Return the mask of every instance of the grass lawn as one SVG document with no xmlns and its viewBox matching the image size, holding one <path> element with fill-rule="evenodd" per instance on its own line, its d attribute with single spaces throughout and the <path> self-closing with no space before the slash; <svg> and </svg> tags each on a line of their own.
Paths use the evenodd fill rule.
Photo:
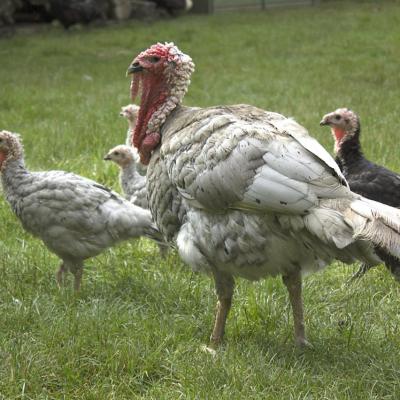
<svg viewBox="0 0 400 400">
<path fill-rule="evenodd" d="M 214 359 L 200 350 L 210 334 L 215 302 L 212 280 L 193 273 L 172 253 L 166 261 L 159 258 L 156 246 L 145 240 L 121 245 L 86 263 L 82 292 L 74 296 L 71 286 L 59 291 L 53 277 L 59 261 L 38 240 L 25 233 L 4 200 L 0 200 L 0 399 L 314 399 L 400 399 L 400 288 L 382 265 L 351 286 L 345 283 L 357 267 L 334 264 L 324 272 L 305 278 L 304 296 L 308 334 L 315 349 L 299 353 L 293 345 L 291 313 L 285 288 L 279 278 L 253 283 L 238 279 L 232 312 L 228 321 L 225 344 Z M 365 155 L 400 172 L 399 109 L 400 79 L 400 3 L 377 1 L 357 3 L 341 2 L 315 7 L 207 16 L 191 16 L 151 23 L 138 23 L 68 32 L 57 29 L 31 35 L 21 34 L 0 42 L 0 128 L 22 133 L 30 169 L 65 169 L 93 178 L 118 190 L 117 170 L 101 159 L 109 148 L 124 141 L 127 123 L 118 116 L 120 107 L 129 102 L 129 81 L 125 76 L 126 67 L 137 53 L 157 41 L 173 41 L 193 58 L 197 66 L 185 104 L 203 106 L 245 102 L 293 116 L 328 148 L 334 147 L 328 129 L 319 127 L 320 116 L 344 105 L 361 114 Z"/>
</svg>

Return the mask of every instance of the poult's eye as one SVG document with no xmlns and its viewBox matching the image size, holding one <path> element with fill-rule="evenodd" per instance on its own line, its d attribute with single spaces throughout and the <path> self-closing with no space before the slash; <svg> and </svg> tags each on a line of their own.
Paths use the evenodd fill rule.
<svg viewBox="0 0 400 400">
<path fill-rule="evenodd" d="M 152 57 L 151 58 L 150 56 L 149 61 L 153 63 L 157 63 L 160 59 L 160 57 L 154 56 Z"/>
<path fill-rule="evenodd" d="M 341 118 L 341 116 L 340 115 L 336 115 L 335 118 L 336 120 L 340 120 Z"/>
<path fill-rule="evenodd" d="M 120 153 L 118 152 L 114 152 L 114 155 L 118 156 Z"/>
</svg>

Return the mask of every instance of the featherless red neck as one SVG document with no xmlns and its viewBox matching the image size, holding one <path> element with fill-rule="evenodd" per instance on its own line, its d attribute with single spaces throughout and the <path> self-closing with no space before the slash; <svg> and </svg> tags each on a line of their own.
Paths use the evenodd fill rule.
<svg viewBox="0 0 400 400">
<path fill-rule="evenodd" d="M 346 135 L 346 131 L 343 129 L 336 127 L 332 127 L 331 129 L 335 142 L 335 150 L 337 153 L 340 149 L 340 147 L 344 138 Z"/>
<path fill-rule="evenodd" d="M 0 170 L 4 162 L 7 158 L 7 152 L 0 151 Z"/>
<path fill-rule="evenodd" d="M 132 102 L 140 93 L 141 100 L 137 123 L 133 134 L 132 145 L 138 148 L 141 161 L 145 166 L 149 163 L 152 152 L 159 144 L 161 140 L 161 127 L 171 112 L 182 100 L 190 83 L 190 76 L 194 69 L 194 65 L 190 57 L 181 52 L 173 43 L 157 43 L 141 53 L 135 58 L 128 69 L 128 74 L 133 74 L 130 88 Z"/>
<path fill-rule="evenodd" d="M 152 150 L 157 147 L 161 139 L 160 133 L 158 131 L 148 132 L 148 125 L 151 118 L 154 114 L 165 102 L 169 93 L 162 76 L 152 75 L 144 73 L 133 76 L 131 87 L 131 97 L 133 101 L 136 96 L 136 92 L 139 88 L 140 84 L 141 94 L 140 92 L 141 102 L 138 118 L 132 138 L 132 145 L 138 148 L 140 156 L 141 162 L 146 165 L 149 163 Z"/>
</svg>

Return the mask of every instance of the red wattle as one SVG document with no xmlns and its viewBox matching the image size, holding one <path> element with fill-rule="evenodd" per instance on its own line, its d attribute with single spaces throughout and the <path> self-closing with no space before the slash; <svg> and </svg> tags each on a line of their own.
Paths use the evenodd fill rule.
<svg viewBox="0 0 400 400">
<path fill-rule="evenodd" d="M 2 152 L 0 152 L 0 168 L 7 157 L 7 154 Z"/>
<path fill-rule="evenodd" d="M 334 136 L 337 143 L 340 143 L 346 134 L 347 133 L 343 130 L 339 128 L 335 127 L 333 127 L 332 130 L 332 132 Z"/>
<path fill-rule="evenodd" d="M 160 143 L 161 137 L 159 132 L 147 132 L 148 124 L 152 116 L 166 100 L 168 93 L 163 76 L 156 76 L 148 74 L 139 73 L 137 81 L 132 81 L 131 88 L 131 93 L 141 87 L 141 100 L 139 112 L 132 140 L 132 145 L 138 149 L 142 163 L 146 165 L 149 163 L 152 151 Z M 155 129 L 160 129 L 160 127 L 156 127 Z"/>
<path fill-rule="evenodd" d="M 161 140 L 161 136 L 158 132 L 154 132 L 146 135 L 140 146 L 139 151 L 141 161 L 145 166 L 149 163 L 153 149 L 157 147 Z"/>
<path fill-rule="evenodd" d="M 131 101 L 134 102 L 139 90 L 139 80 L 137 76 L 133 75 L 131 81 L 130 89 Z"/>
<path fill-rule="evenodd" d="M 150 151 L 154 149 L 159 143 L 161 139 L 161 137 L 159 133 L 155 132 L 154 133 L 148 134 L 146 136 L 141 145 L 141 150 L 146 151 Z"/>
</svg>

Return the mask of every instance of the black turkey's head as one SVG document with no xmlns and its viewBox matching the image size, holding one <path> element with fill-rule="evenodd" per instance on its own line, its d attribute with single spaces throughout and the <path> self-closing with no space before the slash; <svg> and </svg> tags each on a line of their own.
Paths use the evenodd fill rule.
<svg viewBox="0 0 400 400">
<path fill-rule="evenodd" d="M 358 115 L 351 110 L 346 108 L 340 108 L 335 111 L 325 115 L 320 122 L 320 126 L 330 126 L 335 142 L 335 151 L 338 152 L 342 144 L 346 141 L 352 138 L 356 138 L 357 140 L 360 132 L 360 121 Z"/>
<path fill-rule="evenodd" d="M 157 147 L 161 140 L 161 127 L 170 113 L 182 100 L 190 83 L 190 77 L 194 69 L 194 65 L 190 57 L 181 52 L 173 43 L 157 43 L 139 54 L 128 67 L 127 74 L 132 75 L 131 86 L 131 98 L 133 102 L 140 91 L 141 102 L 138 119 L 133 136 L 133 145 L 138 148 L 141 161 L 145 166 L 149 163 L 153 149 Z"/>
</svg>

